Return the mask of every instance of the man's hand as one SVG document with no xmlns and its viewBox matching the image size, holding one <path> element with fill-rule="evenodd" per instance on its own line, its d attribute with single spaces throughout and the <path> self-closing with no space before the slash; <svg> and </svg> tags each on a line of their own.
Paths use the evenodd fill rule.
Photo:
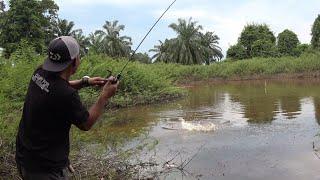
<svg viewBox="0 0 320 180">
<path fill-rule="evenodd" d="M 115 77 L 112 76 L 110 77 L 106 80 L 105 79 L 106 83 L 103 88 L 101 96 L 107 99 L 108 99 L 115 95 L 116 92 L 118 87 L 119 83 Z"/>
<path fill-rule="evenodd" d="M 89 110 L 89 118 L 88 118 L 87 122 L 77 126 L 82 130 L 87 131 L 91 129 L 91 128 L 102 114 L 104 110 L 105 106 L 106 102 L 107 104 L 108 99 L 115 95 L 116 92 L 118 87 L 119 83 L 115 77 L 110 77 L 107 79 L 103 79 L 103 80 L 105 84 L 103 88 L 100 96 L 95 104 L 93 104 Z M 96 80 L 98 83 L 102 80 L 98 78 Z"/>
<path fill-rule="evenodd" d="M 90 78 L 89 81 L 89 85 L 92 86 L 102 86 L 106 84 L 107 82 L 107 80 L 103 78 L 99 77 L 92 77 L 94 78 Z"/>
</svg>

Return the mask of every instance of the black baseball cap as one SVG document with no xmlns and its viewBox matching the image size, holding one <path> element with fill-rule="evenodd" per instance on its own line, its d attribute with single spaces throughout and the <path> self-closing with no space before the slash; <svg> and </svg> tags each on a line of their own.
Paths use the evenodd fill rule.
<svg viewBox="0 0 320 180">
<path fill-rule="evenodd" d="M 70 36 L 61 36 L 51 41 L 48 48 L 48 56 L 43 65 L 43 69 L 48 71 L 55 72 L 60 72 L 66 69 L 73 61 L 73 60 L 79 56 L 80 50 L 78 42 L 72 37 Z"/>
</svg>

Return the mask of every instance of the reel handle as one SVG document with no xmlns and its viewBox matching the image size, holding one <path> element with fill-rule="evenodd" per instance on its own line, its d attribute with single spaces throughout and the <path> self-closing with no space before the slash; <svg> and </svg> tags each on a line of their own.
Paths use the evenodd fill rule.
<svg viewBox="0 0 320 180">
<path fill-rule="evenodd" d="M 119 80 L 120 82 L 121 76 L 121 74 L 119 74 L 116 76 L 116 80 L 112 82 L 110 83 L 112 84 L 116 84 Z M 108 71 L 108 75 L 106 77 L 106 83 L 108 80 L 107 79 L 112 76 L 112 71 L 108 70 L 106 71 Z"/>
</svg>

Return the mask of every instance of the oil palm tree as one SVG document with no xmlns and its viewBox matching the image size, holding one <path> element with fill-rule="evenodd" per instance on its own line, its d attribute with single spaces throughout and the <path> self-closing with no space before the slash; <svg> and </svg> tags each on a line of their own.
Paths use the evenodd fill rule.
<svg viewBox="0 0 320 180">
<path fill-rule="evenodd" d="M 219 42 L 218 43 L 219 37 L 212 32 L 207 32 L 204 34 L 200 33 L 201 40 L 203 51 L 204 54 L 203 54 L 206 66 L 213 62 L 219 61 L 223 58 L 222 49 L 218 46 Z"/>
<path fill-rule="evenodd" d="M 149 52 L 153 52 L 155 53 L 151 58 L 152 61 L 153 59 L 155 63 L 157 62 L 161 62 L 168 63 L 172 61 L 170 55 L 173 53 L 170 53 L 170 47 L 172 43 L 172 40 L 170 40 L 166 39 L 164 43 L 163 42 L 159 40 L 160 45 L 155 45 L 154 48 L 149 50 Z"/>
<path fill-rule="evenodd" d="M 163 62 L 167 63 L 169 62 L 174 63 L 178 63 L 187 65 L 196 64 L 206 64 L 208 65 L 213 62 L 220 60 L 223 56 L 221 49 L 218 44 L 219 37 L 212 32 L 208 32 L 204 34 L 200 32 L 202 30 L 202 26 L 198 25 L 194 20 L 193 22 L 191 18 L 187 21 L 182 19 L 178 19 L 178 24 L 174 23 L 169 26 L 171 28 L 177 33 L 177 37 L 169 40 L 166 40 L 163 44 L 160 40 L 160 45 L 154 46 L 154 49 L 151 49 L 150 52 L 156 52 L 152 58 L 155 59 L 155 62 Z"/>
<path fill-rule="evenodd" d="M 75 25 L 73 21 L 69 21 L 65 19 L 58 19 L 56 23 L 56 25 L 54 29 L 54 33 L 56 37 L 63 36 L 71 36 L 74 32 L 73 27 L 74 29 L 74 25 Z"/>
<path fill-rule="evenodd" d="M 87 53 L 89 45 L 90 45 L 89 38 L 84 35 L 82 30 L 80 29 L 76 29 L 78 30 L 73 31 L 72 36 L 78 41 L 80 48 L 80 52 L 83 57 L 86 53 Z"/>
<path fill-rule="evenodd" d="M 132 42 L 131 43 L 131 38 L 127 36 L 120 36 L 120 31 L 123 31 L 125 27 L 124 25 L 118 25 L 118 21 L 112 21 L 114 22 L 106 21 L 105 25 L 103 27 L 105 31 L 98 31 L 98 33 L 102 34 L 104 37 L 103 44 L 104 42 L 104 49 L 105 53 L 113 57 L 126 57 L 130 55 Z"/>
<path fill-rule="evenodd" d="M 89 34 L 89 39 L 88 37 L 89 45 L 89 50 L 90 52 L 99 53 L 104 53 L 106 48 L 104 48 L 104 33 L 103 35 L 101 31 L 97 31 L 94 33 Z"/>
<path fill-rule="evenodd" d="M 191 18 L 187 21 L 182 19 L 178 19 L 178 24 L 174 23 L 168 26 L 171 28 L 176 32 L 178 36 L 172 40 L 172 48 L 175 48 L 171 50 L 172 56 L 171 62 L 172 61 L 175 63 L 188 64 L 186 65 L 195 64 L 202 64 L 203 62 L 202 57 L 203 59 L 203 50 L 201 42 L 201 38 L 199 36 L 199 31 L 202 30 L 202 26 L 196 24 L 198 23 L 194 21 L 193 22 Z"/>
</svg>

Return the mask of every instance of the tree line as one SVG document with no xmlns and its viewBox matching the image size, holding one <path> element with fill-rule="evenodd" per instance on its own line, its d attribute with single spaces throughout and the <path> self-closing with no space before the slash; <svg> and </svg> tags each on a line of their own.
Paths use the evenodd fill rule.
<svg viewBox="0 0 320 180">
<path fill-rule="evenodd" d="M 3 0 L 0 0 L 0 46 L 3 50 L 2 55 L 7 58 L 18 49 L 21 43 L 26 43 L 33 48 L 39 54 L 46 54 L 46 48 L 48 44 L 53 38 L 61 36 L 72 36 L 78 40 L 81 48 L 81 55 L 85 55 L 91 53 L 105 54 L 114 58 L 128 57 L 133 53 L 132 46 L 132 38 L 121 34 L 125 27 L 117 21 L 106 21 L 100 30 L 93 32 L 88 35 L 84 35 L 83 30 L 74 28 L 74 22 L 59 18 L 58 14 L 59 6 L 52 0 L 10 0 L 7 9 Z M 190 18 L 189 20 L 179 19 L 177 23 L 173 23 L 168 26 L 178 35 L 174 38 L 166 39 L 148 51 L 154 54 L 151 58 L 147 53 L 138 53 L 134 55 L 134 59 L 144 63 L 160 62 L 169 63 L 178 63 L 187 65 L 196 64 L 204 64 L 208 65 L 214 62 L 220 61 L 223 57 L 222 50 L 219 46 L 219 37 L 213 32 L 203 32 L 203 27 Z M 227 52 L 227 59 L 232 59 L 237 60 L 258 57 L 298 56 L 309 49 L 320 49 L 320 14 L 312 26 L 312 36 L 311 45 L 305 44 L 301 44 L 296 34 L 288 29 L 285 30 L 276 37 L 267 24 L 249 24 L 245 26 L 238 40 L 237 44 L 230 47 Z"/>
<path fill-rule="evenodd" d="M 301 44 L 297 36 L 292 30 L 286 29 L 275 37 L 274 33 L 270 29 L 268 25 L 264 24 L 250 24 L 246 25 L 241 33 L 239 38 L 237 44 L 230 47 L 227 52 L 227 58 L 236 60 L 247 59 L 255 57 L 270 57 L 293 56 L 299 56 L 308 50 L 320 50 L 320 15 L 318 15 L 313 24 L 311 31 L 312 38 L 311 41 L 311 45 L 307 44 Z"/>
<path fill-rule="evenodd" d="M 52 0 L 10 0 L 8 11 L 3 1 L 0 1 L 0 47 L 3 48 L 3 56 L 8 57 L 18 49 L 20 42 L 26 42 L 35 49 L 38 54 L 45 54 L 47 45 L 53 38 L 61 36 L 72 36 L 77 39 L 81 47 L 81 54 L 94 53 L 105 54 L 111 57 L 117 58 L 122 57 L 128 57 L 133 53 L 132 48 L 132 41 L 131 37 L 121 35 L 125 27 L 117 21 L 106 21 L 101 30 L 97 30 L 86 37 L 81 29 L 74 29 L 74 22 L 59 18 L 58 14 L 59 6 Z M 187 21 L 179 18 L 178 23 L 172 23 L 169 27 L 173 29 L 177 34 L 177 38 L 166 39 L 165 42 L 155 46 L 149 52 L 155 52 L 155 56 L 150 58 L 147 53 L 137 53 L 134 58 L 144 63 L 159 62 L 189 64 L 209 64 L 218 60 L 221 60 L 223 56 L 221 50 L 218 44 L 219 37 L 212 32 L 201 33 L 202 27 L 190 19 Z"/>
</svg>

